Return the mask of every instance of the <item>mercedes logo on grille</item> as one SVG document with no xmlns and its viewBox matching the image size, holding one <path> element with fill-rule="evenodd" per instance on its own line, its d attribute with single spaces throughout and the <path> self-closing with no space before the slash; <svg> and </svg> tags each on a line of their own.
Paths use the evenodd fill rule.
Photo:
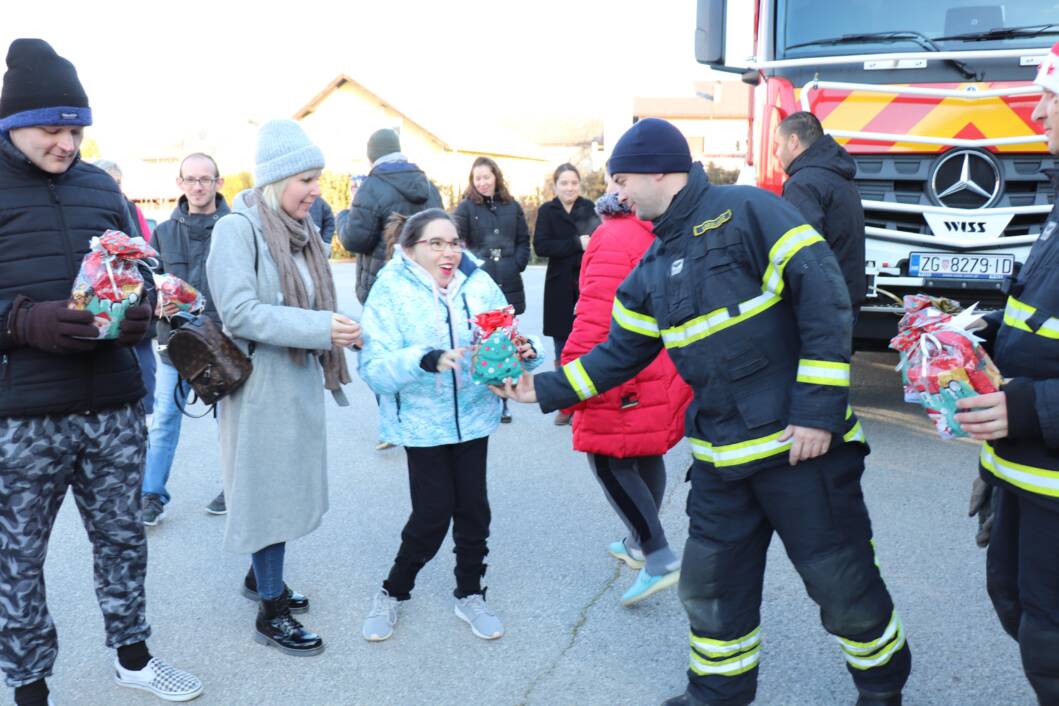
<svg viewBox="0 0 1059 706">
<path fill-rule="evenodd" d="M 929 194 L 933 201 L 939 205 L 954 208 L 973 209 L 991 206 L 996 203 L 1002 191 L 1002 175 L 994 158 L 987 153 L 975 150 L 953 150 L 942 156 L 934 166 L 929 179 Z"/>
</svg>

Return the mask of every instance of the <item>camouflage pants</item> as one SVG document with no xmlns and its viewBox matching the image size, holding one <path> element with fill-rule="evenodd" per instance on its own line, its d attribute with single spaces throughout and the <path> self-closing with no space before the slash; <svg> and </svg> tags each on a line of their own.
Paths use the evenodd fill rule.
<svg viewBox="0 0 1059 706">
<path fill-rule="evenodd" d="M 141 517 L 140 490 L 145 453 L 146 430 L 142 406 L 138 403 L 97 413 L 27 417 L 0 417 L 0 664 L 9 686 L 16 687 L 50 676 L 57 653 L 57 634 L 46 604 L 43 569 L 53 523 L 69 487 L 73 488 L 73 495 L 93 548 L 95 589 L 104 620 L 108 647 L 117 647 L 145 640 L 151 631 L 145 620 L 144 582 L 147 563 L 147 543 Z"/>
</svg>

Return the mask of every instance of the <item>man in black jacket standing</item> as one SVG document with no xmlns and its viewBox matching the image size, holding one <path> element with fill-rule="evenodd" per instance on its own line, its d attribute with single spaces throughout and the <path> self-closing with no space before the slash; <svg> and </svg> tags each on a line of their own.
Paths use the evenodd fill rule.
<svg viewBox="0 0 1059 706">
<path fill-rule="evenodd" d="M 387 261 L 386 253 L 387 247 L 383 234 L 386 223 L 392 213 L 410 215 L 429 208 L 442 208 L 442 201 L 437 190 L 418 166 L 412 163 L 402 154 L 398 135 L 393 129 L 380 129 L 370 136 L 367 146 L 367 157 L 372 163 L 371 171 L 356 191 L 348 218 L 339 234 L 343 248 L 357 254 L 356 296 L 363 304 L 378 273 Z"/>
<path fill-rule="evenodd" d="M 819 120 L 810 112 L 798 112 L 790 115 L 778 125 L 775 143 L 775 153 L 789 177 L 784 185 L 783 198 L 796 207 L 809 224 L 824 237 L 837 258 L 849 291 L 855 322 L 866 294 L 865 258 L 865 224 L 860 196 L 853 181 L 857 166 L 850 154 L 830 136 L 824 134 Z"/>
<path fill-rule="evenodd" d="M 40 39 L 15 39 L 9 49 L 0 100 L 0 247 L 5 254 L 0 284 L 0 498 L 0 664 L 18 706 L 45 706 L 49 701 L 45 679 L 51 675 L 57 652 L 56 630 L 46 606 L 43 568 L 50 532 L 68 488 L 72 490 L 93 547 L 95 586 L 109 645 L 118 652 L 113 671 L 118 684 L 150 691 L 167 700 L 189 700 L 202 692 L 200 680 L 150 655 L 145 642 L 151 631 L 145 620 L 144 582 L 147 565 L 147 543 L 139 512 L 140 481 L 144 462 L 146 434 L 143 409 L 139 402 L 145 391 L 132 347 L 147 334 L 155 295 L 150 281 L 143 304 L 128 309 L 116 341 L 97 341 L 91 312 L 68 309 L 71 286 L 92 238 L 109 229 L 124 230 L 129 227 L 127 209 L 114 181 L 104 171 L 80 161 L 78 149 L 92 114 L 73 65 Z"/>
<path fill-rule="evenodd" d="M 216 222 L 230 211 L 228 205 L 219 191 L 224 181 L 213 158 L 203 153 L 193 153 L 182 161 L 176 183 L 183 193 L 169 220 L 159 225 L 154 234 L 153 245 L 159 253 L 160 271 L 172 274 L 187 282 L 200 291 L 206 299 L 205 314 L 220 326 L 220 318 L 210 294 L 205 265 L 210 249 L 212 230 Z M 179 439 L 183 414 L 181 410 L 187 399 L 187 387 L 177 388 L 179 376 L 163 348 L 160 353 L 161 364 L 157 372 L 155 406 L 149 437 L 149 447 L 143 481 L 143 522 L 149 526 L 155 525 L 165 517 L 165 505 L 171 500 L 166 486 Z M 174 304 L 163 307 L 158 325 L 158 339 L 160 346 L 165 346 L 171 333 L 169 319 L 178 312 Z M 222 490 L 207 506 L 207 512 L 217 515 L 227 512 Z"/>
</svg>

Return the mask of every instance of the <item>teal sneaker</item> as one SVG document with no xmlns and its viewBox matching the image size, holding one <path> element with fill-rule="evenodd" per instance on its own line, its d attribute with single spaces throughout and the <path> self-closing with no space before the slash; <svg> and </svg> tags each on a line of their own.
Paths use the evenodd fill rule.
<svg viewBox="0 0 1059 706">
<path fill-rule="evenodd" d="M 621 602 L 623 606 L 628 606 L 640 601 L 657 592 L 663 590 L 676 584 L 680 577 L 680 568 L 659 576 L 651 576 L 642 568 L 632 586 L 622 595 Z"/>
<path fill-rule="evenodd" d="M 645 563 L 642 552 L 635 550 L 630 550 L 626 547 L 624 539 L 619 541 L 608 544 L 608 553 L 613 557 L 623 562 L 633 569 L 642 569 Z"/>
</svg>

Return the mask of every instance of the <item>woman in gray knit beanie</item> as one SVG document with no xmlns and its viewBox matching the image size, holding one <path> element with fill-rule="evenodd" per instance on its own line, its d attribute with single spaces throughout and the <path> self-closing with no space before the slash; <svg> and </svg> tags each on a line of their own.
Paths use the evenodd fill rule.
<svg viewBox="0 0 1059 706">
<path fill-rule="evenodd" d="M 335 288 L 321 240 L 308 211 L 320 193 L 319 180 L 324 163 L 322 151 L 310 141 L 298 122 L 277 119 L 263 125 L 258 136 L 254 188 L 237 195 L 230 213 L 216 223 L 206 270 L 211 290 L 226 330 L 253 359 L 253 371 L 245 384 L 220 404 L 221 456 L 228 510 L 224 544 L 228 551 L 251 554 L 251 568 L 244 582 L 244 594 L 260 602 L 254 639 L 290 654 L 316 654 L 324 649 L 320 636 L 304 628 L 290 613 L 308 611 L 308 598 L 288 588 L 283 579 L 285 544 L 317 528 L 328 508 L 324 390 L 330 390 L 340 405 L 347 404 L 340 385 L 350 382 L 344 348 L 360 344 L 360 325 L 337 312 Z"/>
</svg>

